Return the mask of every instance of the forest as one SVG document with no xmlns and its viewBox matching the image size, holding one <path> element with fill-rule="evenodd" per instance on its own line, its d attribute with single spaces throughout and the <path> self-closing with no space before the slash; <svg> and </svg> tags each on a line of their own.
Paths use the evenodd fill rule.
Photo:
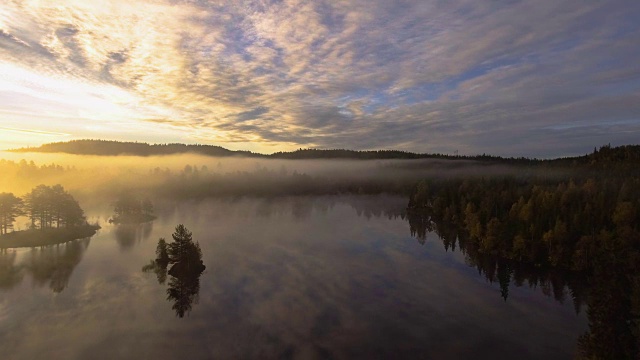
<svg viewBox="0 0 640 360">
<path fill-rule="evenodd" d="M 422 244 L 430 233 L 436 233 L 445 248 L 463 252 L 469 265 L 477 268 L 489 281 L 499 283 L 501 297 L 508 299 L 510 284 L 540 286 L 546 294 L 560 301 L 571 299 L 577 311 L 587 305 L 589 329 L 578 341 L 579 358 L 637 358 L 640 353 L 640 275 L 640 146 L 611 147 L 607 145 L 581 157 L 546 160 L 524 159 L 462 158 L 452 161 L 435 159 L 395 160 L 391 161 L 305 162 L 306 168 L 296 168 L 295 160 L 243 163 L 244 168 L 238 169 L 218 159 L 178 162 L 173 168 L 149 165 L 147 169 L 112 171 L 98 178 L 91 170 L 54 164 L 40 165 L 25 161 L 0 161 L 0 179 L 10 179 L 11 183 L 27 184 L 34 179 L 47 179 L 47 183 L 62 182 L 86 199 L 113 202 L 114 213 L 112 222 L 120 224 L 115 236 L 123 249 L 134 242 L 137 235 L 124 225 L 149 221 L 155 218 L 149 198 L 167 201 L 200 199 L 210 197 L 260 197 L 265 199 L 288 196 L 297 197 L 293 216 L 302 217 L 311 210 L 305 196 L 387 194 L 404 197 L 407 202 L 388 211 L 367 203 L 367 197 L 353 196 L 354 208 L 364 216 L 403 217 L 408 223 L 409 232 Z M 0 231 L 3 238 L 19 232 L 12 232 L 16 217 L 27 216 L 34 231 L 45 232 L 52 229 L 81 229 L 86 223 L 82 210 L 74 197 L 60 185 L 38 185 L 21 198 L 8 191 L 0 194 Z M 158 257 L 146 269 L 166 280 L 167 263 L 160 244 Z M 184 298 L 193 300 L 197 294 L 197 281 L 178 276 L 173 280 L 190 295 Z M 296 157 L 334 156 L 340 160 L 339 153 L 313 154 L 315 150 L 300 150 Z M 190 301 L 184 301 L 177 316 L 188 313 Z M 88 178 L 94 186 L 84 192 L 80 184 L 85 184 Z M 239 157 L 233 162 L 247 161 Z"/>
<path fill-rule="evenodd" d="M 79 204 L 60 184 L 52 186 L 40 185 L 34 188 L 22 198 L 6 192 L 0 194 L 0 247 L 17 247 L 40 246 L 59 243 L 92 236 L 100 226 L 94 225 L 89 225 Z M 30 221 L 30 229 L 23 231 L 13 231 L 15 220 L 21 216 L 26 216 Z"/>
<path fill-rule="evenodd" d="M 566 295 L 563 288 L 568 287 L 577 312 L 584 302 L 588 305 L 589 331 L 579 338 L 579 359 L 636 359 L 640 354 L 640 223 L 640 178 L 637 171 L 637 155 L 622 149 L 605 148 L 596 153 L 569 179 L 506 177 L 491 177 L 476 179 L 423 180 L 416 185 L 409 198 L 406 215 L 413 235 L 423 242 L 429 232 L 434 232 L 441 238 L 445 248 L 458 248 L 466 254 L 468 262 L 485 274 L 490 281 L 499 281 L 505 300 L 511 278 L 521 285 L 525 280 L 534 285 L 546 276 L 555 296 L 561 302 Z"/>
</svg>

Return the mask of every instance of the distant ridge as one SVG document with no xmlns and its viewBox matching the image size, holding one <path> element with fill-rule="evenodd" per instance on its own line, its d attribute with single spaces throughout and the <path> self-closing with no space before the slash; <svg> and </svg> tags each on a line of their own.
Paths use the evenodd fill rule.
<svg viewBox="0 0 640 360">
<path fill-rule="evenodd" d="M 27 147 L 8 151 L 14 152 L 63 153 L 81 155 L 115 156 L 122 155 L 145 156 L 171 155 L 189 153 L 220 157 L 240 156 L 247 157 L 283 159 L 360 159 L 364 160 L 389 159 L 458 159 L 481 160 L 506 160 L 506 159 L 490 155 L 464 156 L 437 154 L 422 154 L 396 150 L 379 150 L 363 151 L 339 149 L 322 150 L 318 149 L 300 149 L 289 152 L 277 152 L 269 155 L 245 151 L 234 151 L 219 146 L 209 145 L 172 143 L 166 144 L 151 144 L 140 142 L 125 142 L 106 140 L 83 139 L 45 144 L 38 147 Z M 508 160 L 533 161 L 525 158 L 512 159 Z"/>
<path fill-rule="evenodd" d="M 300 160 L 323 159 L 349 159 L 372 160 L 399 159 L 432 159 L 455 160 L 469 160 L 506 163 L 531 164 L 535 163 L 588 164 L 596 162 L 611 161 L 640 162 L 640 145 L 627 145 L 613 148 L 609 145 L 602 146 L 598 151 L 595 147 L 593 153 L 580 156 L 543 160 L 520 157 L 516 158 L 506 158 L 488 155 L 462 156 L 456 155 L 416 153 L 396 150 L 380 150 L 362 151 L 339 149 L 322 150 L 318 149 L 300 149 L 289 152 L 277 152 L 269 155 L 245 151 L 234 151 L 219 146 L 209 145 L 172 143 L 166 144 L 151 144 L 140 142 L 122 142 L 118 141 L 83 139 L 45 144 L 38 147 L 30 147 L 8 150 L 14 152 L 63 153 L 81 155 L 116 156 L 121 155 L 144 156 L 150 156 L 184 154 L 188 153 L 219 157 L 245 157 Z"/>
<path fill-rule="evenodd" d="M 251 156 L 260 155 L 247 151 L 233 151 L 218 146 L 206 145 L 189 145 L 176 143 L 164 144 L 151 144 L 140 142 L 125 142 L 105 140 L 98 140 L 84 139 L 65 142 L 48 143 L 38 147 L 30 147 L 8 150 L 14 152 L 66 153 L 68 154 L 87 155 L 112 156 L 124 155 L 145 156 L 168 155 L 184 153 L 195 153 L 213 156 Z"/>
</svg>

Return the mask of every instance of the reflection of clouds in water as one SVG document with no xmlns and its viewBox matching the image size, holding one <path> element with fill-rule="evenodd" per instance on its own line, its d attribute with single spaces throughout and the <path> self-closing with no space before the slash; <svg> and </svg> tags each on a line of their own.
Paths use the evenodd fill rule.
<svg viewBox="0 0 640 360">
<path fill-rule="evenodd" d="M 233 237 L 233 253 L 227 253 L 213 262 L 211 272 L 225 275 L 215 280 L 222 286 L 213 298 L 201 299 L 201 309 L 221 309 L 212 316 L 219 320 L 230 317 L 228 321 L 237 332 L 251 334 L 254 352 L 309 354 L 310 350 L 317 355 L 331 347 L 337 357 L 355 355 L 348 350 L 356 344 L 362 348 L 392 351 L 397 344 L 422 342 L 425 349 L 431 346 L 442 349 L 455 344 L 441 335 L 440 331 L 466 332 L 466 326 L 475 323 L 490 323 L 486 317 L 501 315 L 486 310 L 487 302 L 499 307 L 499 295 L 482 283 L 464 278 L 459 268 L 442 267 L 442 249 L 427 248 L 437 254 L 416 254 L 411 242 L 402 242 L 397 233 L 406 233 L 406 223 L 380 220 L 372 223 L 353 217 L 353 211 L 342 205 L 335 207 L 328 217 L 315 217 L 301 225 L 290 215 L 274 215 L 271 221 L 280 224 L 278 233 L 265 232 L 261 221 L 257 220 L 243 228 L 244 235 L 219 234 L 219 238 Z M 499 332 L 509 339 L 505 330 L 492 330 L 483 336 L 477 335 L 477 343 L 468 344 L 468 355 Z M 234 348 L 222 346 L 216 354 L 223 357 L 236 355 Z M 231 328 L 225 326 L 223 331 L 211 330 L 222 339 Z M 502 344 L 516 352 L 518 344 Z M 273 342 L 259 342 L 259 338 L 278 339 Z M 469 297 L 470 288 L 478 291 L 475 297 Z M 357 354 L 363 356 L 376 356 L 377 352 Z M 431 334 L 432 340 L 422 338 L 426 332 Z M 331 317 L 327 315 L 327 308 L 334 309 Z M 460 298 L 467 304 L 460 310 Z M 379 234 L 386 234 L 389 239 L 380 239 Z M 527 317 L 526 312 L 519 312 L 518 316 Z"/>
<path fill-rule="evenodd" d="M 444 358 L 447 351 L 455 351 L 451 357 L 463 358 L 486 354 L 502 357 L 518 356 L 536 358 L 551 354 L 564 355 L 573 348 L 575 337 L 584 329 L 577 324 L 571 308 L 547 301 L 539 292 L 516 288 L 511 292 L 509 302 L 504 303 L 496 285 L 488 284 L 465 265 L 461 253 L 448 253 L 431 241 L 420 247 L 409 235 L 407 222 L 392 216 L 393 209 L 377 212 L 374 199 L 358 198 L 352 202 L 336 197 L 310 201 L 313 210 L 307 218 L 293 216 L 295 199 L 208 201 L 176 206 L 176 211 L 167 218 L 160 217 L 154 226 L 154 232 L 170 235 L 176 223 L 185 223 L 202 247 L 208 270 L 201 276 L 200 301 L 188 318 L 179 319 L 167 308 L 165 286 L 160 286 L 139 270 L 155 249 L 155 241 L 142 242 L 125 253 L 104 233 L 89 250 L 96 263 L 82 263 L 93 268 L 93 274 L 65 291 L 57 303 L 45 302 L 16 325 L 0 345 L 18 358 L 28 359 L 49 351 L 53 342 L 59 345 L 53 354 L 66 358 L 80 357 L 105 358 L 121 357 L 270 358 L 284 356 L 303 358 L 333 358 L 413 356 Z M 100 251 L 114 259 L 105 262 L 95 251 Z M 356 213 L 372 213 L 371 221 Z M 402 353 L 401 349 L 411 349 L 412 353 Z M 531 336 L 531 328 L 540 329 Z"/>
</svg>

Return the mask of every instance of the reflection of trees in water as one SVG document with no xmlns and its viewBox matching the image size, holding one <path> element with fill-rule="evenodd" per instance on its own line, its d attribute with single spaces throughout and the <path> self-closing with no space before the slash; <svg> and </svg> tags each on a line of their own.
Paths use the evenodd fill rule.
<svg viewBox="0 0 640 360">
<path fill-rule="evenodd" d="M 636 271 L 630 272 L 628 267 L 621 266 L 620 262 L 629 257 L 621 252 L 614 252 L 610 256 L 598 263 L 591 277 L 592 285 L 587 301 L 588 309 L 589 331 L 579 338 L 579 359 L 635 359 L 640 358 L 640 278 Z"/>
<path fill-rule="evenodd" d="M 198 303 L 200 287 L 200 277 L 204 267 L 200 270 L 184 271 L 172 271 L 176 265 L 167 270 L 169 264 L 160 262 L 156 260 L 152 260 L 142 268 L 143 272 L 153 272 L 156 276 L 159 284 L 165 284 L 169 273 L 169 278 L 167 291 L 167 300 L 173 303 L 172 308 L 178 317 L 182 318 L 186 314 L 190 312 L 194 303 Z"/>
<path fill-rule="evenodd" d="M 425 212 L 408 212 L 406 219 L 409 223 L 411 233 L 421 245 L 425 243 L 428 233 L 434 232 L 441 241 L 446 250 L 456 251 L 456 246 L 460 252 L 465 255 L 465 261 L 469 266 L 474 267 L 491 283 L 496 282 L 500 284 L 502 296 L 507 299 L 510 285 L 521 286 L 526 284 L 532 287 L 540 287 L 545 295 L 552 296 L 558 301 L 563 302 L 567 294 L 566 288 L 568 288 L 578 312 L 584 301 L 586 281 L 585 274 L 537 264 L 531 264 L 499 257 L 482 251 L 474 242 L 468 241 L 467 235 L 453 224 L 442 221 Z"/>
<path fill-rule="evenodd" d="M 201 272 L 189 272 L 191 273 L 178 274 L 170 278 L 167 291 L 167 300 L 173 301 L 172 309 L 176 312 L 176 315 L 182 318 L 185 314 L 190 312 L 194 301 L 197 305 L 200 287 L 200 278 Z"/>
<path fill-rule="evenodd" d="M 353 208 L 356 212 L 358 216 L 363 216 L 369 219 L 383 216 L 390 219 L 400 217 L 404 217 L 406 213 L 406 200 L 397 196 L 392 196 L 376 195 L 374 196 L 363 195 L 359 196 L 325 196 L 311 197 L 307 196 L 278 198 L 268 197 L 260 200 L 255 210 L 255 215 L 264 218 L 269 218 L 274 215 L 280 216 L 285 215 L 291 215 L 295 220 L 300 221 L 307 219 L 315 212 L 322 214 L 326 214 L 329 210 L 334 208 L 338 204 L 344 204 Z"/>
<path fill-rule="evenodd" d="M 267 197 L 257 202 L 257 206 L 255 210 L 255 215 L 262 218 L 269 218 L 274 215 L 281 216 L 285 214 L 289 214 L 299 221 L 306 219 L 312 214 L 314 210 L 322 210 L 322 207 L 317 205 L 323 200 L 317 198 L 303 197 L 296 198 L 292 197 L 285 197 L 281 198 L 273 197 Z"/>
<path fill-rule="evenodd" d="M 313 209 L 313 204 L 305 199 L 294 199 L 292 206 L 292 213 L 293 217 L 297 220 L 303 220 L 309 218 L 312 213 Z"/>
<path fill-rule="evenodd" d="M 15 251 L 9 251 L 5 249 L 0 249 L 0 289 L 10 289 L 14 287 L 20 283 L 23 278 L 22 267 L 15 264 L 16 259 L 17 255 Z"/>
<path fill-rule="evenodd" d="M 148 239 L 152 232 L 153 228 L 153 222 L 146 222 L 148 223 L 136 224 L 125 224 L 117 225 L 114 232 L 115 237 L 122 251 L 123 250 L 130 250 L 135 244 L 143 241 Z"/>
<path fill-rule="evenodd" d="M 89 245 L 90 238 L 69 242 L 64 244 L 33 249 L 30 253 L 25 265 L 26 270 L 31 274 L 34 283 L 41 286 L 48 284 L 51 289 L 57 293 L 63 291 L 66 287 L 74 269 L 80 262 L 84 253 Z"/>
<path fill-rule="evenodd" d="M 432 221 L 429 217 L 425 216 L 421 216 L 410 212 L 407 216 L 407 221 L 409 222 L 410 230 L 411 235 L 416 238 L 421 245 L 424 245 L 426 241 L 428 232 L 432 232 L 434 230 Z"/>
<path fill-rule="evenodd" d="M 389 219 L 394 219 L 399 217 L 404 218 L 406 211 L 406 199 L 396 196 L 362 196 L 346 197 L 345 202 L 355 210 L 358 216 L 365 216 L 367 219 L 383 217 Z"/>
<path fill-rule="evenodd" d="M 142 268 L 143 272 L 152 272 L 156 274 L 157 279 L 160 284 L 164 284 L 167 278 L 167 274 L 170 275 L 167 292 L 167 300 L 174 302 L 172 308 L 178 317 L 182 318 L 191 311 L 194 302 L 198 302 L 200 286 L 200 277 L 202 273 L 206 268 L 202 261 L 202 253 L 199 244 L 193 242 L 191 233 L 182 225 L 178 225 L 173 235 L 174 242 L 167 244 L 162 237 L 158 242 L 156 253 L 156 258 Z"/>
<path fill-rule="evenodd" d="M 166 281 L 167 275 L 167 266 L 162 264 L 160 264 L 155 260 L 150 260 L 150 263 L 146 265 L 142 268 L 142 271 L 146 273 L 152 272 L 156 275 L 158 283 L 163 285 Z"/>
<path fill-rule="evenodd" d="M 499 284 L 502 297 L 507 301 L 510 285 L 521 286 L 540 287 L 544 294 L 560 302 L 566 301 L 567 297 L 571 298 L 576 312 L 580 312 L 584 304 L 588 304 L 589 331 L 578 339 L 578 359 L 636 359 L 640 354 L 640 279 L 638 273 L 639 260 L 636 249 L 628 247 L 630 242 L 621 241 L 609 244 L 599 252 L 591 254 L 593 268 L 578 272 L 542 264 L 533 264 L 499 257 L 482 251 L 476 242 L 469 241 L 464 230 L 449 222 L 440 220 L 423 210 L 407 214 L 411 234 L 422 244 L 426 241 L 427 233 L 434 232 L 440 238 L 445 248 L 455 250 L 456 244 L 465 257 L 465 262 L 470 266 L 474 267 L 490 282 Z"/>
</svg>

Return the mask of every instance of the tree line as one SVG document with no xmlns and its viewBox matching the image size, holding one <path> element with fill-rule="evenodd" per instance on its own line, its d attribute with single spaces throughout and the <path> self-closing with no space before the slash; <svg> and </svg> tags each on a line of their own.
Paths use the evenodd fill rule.
<svg viewBox="0 0 640 360">
<path fill-rule="evenodd" d="M 23 216 L 29 217 L 32 229 L 67 228 L 71 228 L 86 224 L 84 213 L 77 201 L 59 184 L 52 186 L 40 185 L 31 190 L 28 194 L 21 198 L 16 196 L 12 193 L 0 193 L 0 234 L 6 234 L 13 229 L 16 218 Z"/>
<path fill-rule="evenodd" d="M 493 178 L 439 182 L 422 181 L 416 186 L 408 205 L 409 211 L 424 221 L 434 219 L 452 224 L 458 231 L 458 236 L 474 243 L 481 252 L 529 263 L 545 264 L 575 270 L 585 270 L 590 268 L 597 252 L 601 252 L 610 247 L 621 246 L 636 250 L 640 248 L 640 178 L 603 177 L 599 179 L 590 178 L 556 182 L 549 180 L 539 182 L 512 178 L 497 179 Z"/>
<path fill-rule="evenodd" d="M 577 359 L 631 359 L 640 357 L 640 195 L 640 178 L 635 176 L 611 176 L 612 171 L 593 177 L 555 181 L 544 179 L 491 178 L 442 182 L 424 180 L 416 186 L 409 200 L 407 216 L 412 234 L 422 243 L 429 232 L 434 232 L 441 238 L 445 248 L 458 246 L 465 255 L 468 263 L 478 267 L 490 280 L 499 282 L 503 298 L 507 298 L 510 281 L 536 283 L 541 274 L 549 274 L 550 288 L 542 288 L 560 301 L 567 295 L 564 289 L 566 285 L 577 309 L 585 302 L 588 306 L 589 330 L 579 338 Z"/>
<path fill-rule="evenodd" d="M 470 160 L 514 164 L 535 165 L 582 165 L 591 164 L 595 161 L 599 162 L 605 158 L 612 159 L 618 161 L 622 159 L 640 161 L 640 145 L 629 145 L 611 148 L 610 144 L 600 147 L 600 150 L 594 148 L 594 153 L 577 156 L 552 159 L 542 159 L 522 157 L 504 157 L 486 154 L 468 155 L 458 155 L 456 150 L 454 154 L 432 153 L 419 153 L 397 150 L 360 150 L 338 149 L 300 149 L 288 152 L 277 152 L 270 154 L 262 154 L 249 151 L 235 151 L 212 145 L 171 143 L 167 144 L 151 144 L 139 142 L 126 142 L 102 140 L 83 139 L 64 142 L 51 143 L 36 147 L 30 147 L 12 150 L 16 152 L 35 152 L 54 153 L 58 152 L 85 155 L 101 155 L 106 156 L 129 155 L 146 156 L 191 153 L 220 157 L 239 156 L 260 158 L 291 159 L 305 160 L 310 159 L 350 159 L 371 160 L 394 159 L 429 159 Z"/>
</svg>

